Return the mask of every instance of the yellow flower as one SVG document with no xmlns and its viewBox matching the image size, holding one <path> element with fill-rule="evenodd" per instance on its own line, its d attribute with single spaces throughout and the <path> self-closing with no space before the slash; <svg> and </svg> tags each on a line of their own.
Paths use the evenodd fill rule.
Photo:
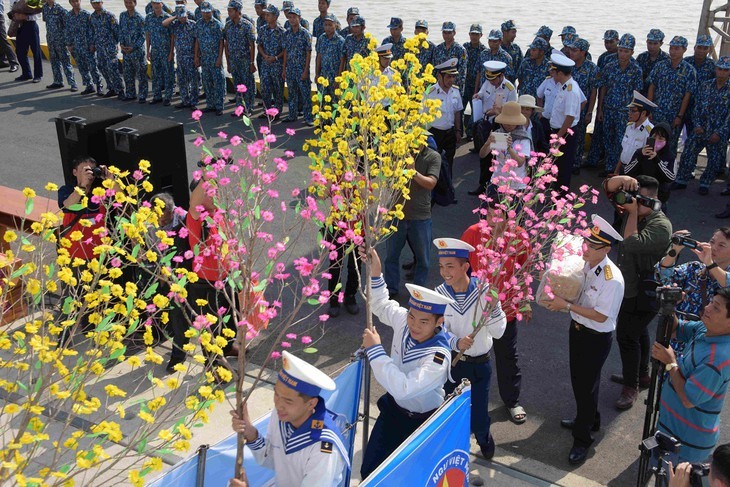
<svg viewBox="0 0 730 487">
<path fill-rule="evenodd" d="M 154 424 L 155 418 L 154 420 L 154 416 L 144 411 L 140 411 L 139 415 L 138 413 L 139 418 L 146 422 L 150 424 Z"/>
<path fill-rule="evenodd" d="M 8 243 L 14 242 L 17 238 L 17 234 L 14 231 L 10 230 L 6 230 L 3 236 L 3 239 Z"/>
<path fill-rule="evenodd" d="M 36 197 L 36 194 L 34 190 L 30 188 L 27 187 L 23 189 L 23 194 L 27 199 L 31 199 Z"/>
<path fill-rule="evenodd" d="M 131 470 L 128 474 L 129 480 L 133 487 L 143 487 L 145 482 L 144 483 L 144 478 L 140 476 L 140 474 L 138 470 Z"/>
<path fill-rule="evenodd" d="M 48 182 L 45 186 L 45 190 L 53 192 L 54 191 L 58 191 L 58 186 L 55 184 L 51 182 Z"/>
<path fill-rule="evenodd" d="M 115 385 L 111 384 L 107 384 L 109 385 L 105 386 L 105 391 L 109 397 L 126 397 L 126 392 L 121 389 Z"/>
</svg>

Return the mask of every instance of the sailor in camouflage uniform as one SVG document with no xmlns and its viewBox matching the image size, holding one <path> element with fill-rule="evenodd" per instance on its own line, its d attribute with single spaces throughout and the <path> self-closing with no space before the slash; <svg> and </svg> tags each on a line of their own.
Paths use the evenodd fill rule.
<svg viewBox="0 0 730 487">
<path fill-rule="evenodd" d="M 347 26 L 343 27 L 339 32 L 342 37 L 346 39 L 351 33 L 351 25 L 356 17 L 360 16 L 359 8 L 355 7 L 349 7 L 346 14 L 346 18 Z"/>
<path fill-rule="evenodd" d="M 697 37 L 693 56 L 687 56 L 683 59 L 694 68 L 697 74 L 697 85 L 698 89 L 706 80 L 714 79 L 715 75 L 715 61 L 708 56 L 713 44 L 711 37 L 705 34 Z M 684 125 L 687 135 L 691 133 L 694 127 L 692 117 L 694 101 L 694 96 L 690 99 L 690 103 L 686 111 L 684 121 Z"/>
<path fill-rule="evenodd" d="M 442 34 L 444 41 L 435 47 L 432 62 L 434 66 L 442 64 L 453 58 L 457 59 L 457 64 L 456 68 L 458 72 L 455 82 L 455 86 L 463 93 L 465 89 L 473 90 L 473 87 L 465 88 L 465 81 L 468 61 L 466 51 L 463 46 L 455 41 L 456 28 L 454 22 L 447 21 L 442 24 Z"/>
<path fill-rule="evenodd" d="M 128 101 L 138 99 L 139 103 L 144 103 L 148 94 L 147 63 L 145 52 L 144 18 L 135 10 L 136 0 L 125 0 L 126 12 L 120 13 L 119 24 L 120 47 L 123 55 L 123 69 L 126 91 L 124 99 Z M 139 87 L 138 93 L 135 85 L 137 80 Z"/>
<path fill-rule="evenodd" d="M 488 36 L 488 48 L 480 53 L 479 64 L 480 68 L 474 88 L 474 92 L 478 91 L 485 79 L 484 63 L 491 61 L 499 61 L 506 64 L 505 76 L 509 81 L 514 81 L 515 77 L 514 73 L 511 68 L 513 61 L 511 57 L 505 50 L 501 48 L 502 36 L 501 30 L 493 29 Z"/>
<path fill-rule="evenodd" d="M 641 68 L 632 57 L 635 45 L 635 38 L 630 34 L 624 34 L 618 44 L 617 61 L 608 63 L 600 72 L 598 84 L 599 89 L 597 119 L 603 122 L 603 138 L 605 150 L 605 174 L 613 173 L 620 157 L 621 151 L 621 146 L 628 118 L 628 105 L 632 101 L 634 90 L 640 91 L 643 85 Z"/>
<path fill-rule="evenodd" d="M 605 31 L 603 38 L 604 44 L 606 51 L 600 55 L 596 63 L 597 67 L 600 69 L 604 67 L 606 63 L 617 58 L 619 36 L 618 31 L 611 29 Z"/>
<path fill-rule="evenodd" d="M 293 0 L 284 0 L 281 11 L 284 13 L 284 17 L 287 19 L 284 24 L 284 29 L 288 31 L 291 27 L 290 21 L 288 19 L 288 14 L 295 6 Z M 300 26 L 305 29 L 309 31 L 310 30 L 310 26 L 309 22 L 305 19 L 300 16 Z"/>
<path fill-rule="evenodd" d="M 223 38 L 223 26 L 221 22 L 213 17 L 213 8 L 209 1 L 204 1 L 199 6 L 203 19 L 195 24 L 194 34 L 196 39 L 196 65 L 201 66 L 201 77 L 206 96 L 206 112 L 215 112 L 218 116 L 222 115 L 225 101 L 225 91 L 226 87 L 222 64 L 222 59 L 224 47 Z"/>
<path fill-rule="evenodd" d="M 473 96 L 479 89 L 474 87 L 477 85 L 477 79 L 481 69 L 479 62 L 481 53 L 488 48 L 481 41 L 483 30 L 481 24 L 471 24 L 469 31 L 470 41 L 463 44 L 467 57 L 467 68 L 465 80 L 465 89 L 462 93 L 462 102 L 464 107 L 470 104 Z M 463 125 L 468 141 L 473 137 L 472 130 L 473 121 L 471 116 L 464 115 L 464 123 Z"/>
<path fill-rule="evenodd" d="M 256 37 L 253 25 L 242 18 L 241 14 L 242 4 L 237 0 L 231 0 L 228 6 L 229 19 L 224 28 L 225 51 L 228 71 L 232 74 L 234 88 L 242 84 L 246 86 L 246 92 L 242 94 L 237 91 L 235 102 L 237 106 L 243 104 L 246 112 L 250 113 L 254 106 L 255 86 L 254 74 L 256 70 L 254 59 Z"/>
<path fill-rule="evenodd" d="M 259 28 L 257 39 L 257 48 L 262 57 L 262 64 L 259 72 L 263 102 L 265 109 L 276 108 L 280 113 L 275 117 L 279 117 L 283 108 L 283 71 L 284 39 L 285 29 L 278 23 L 279 11 L 275 5 L 269 5 L 265 8 L 267 24 Z M 264 112 L 259 118 L 264 118 L 267 116 Z"/>
<path fill-rule="evenodd" d="M 316 17 L 312 23 L 312 35 L 315 40 L 318 40 L 320 35 L 324 34 L 324 23 L 326 20 L 330 3 L 330 0 L 318 0 L 318 10 L 320 15 Z"/>
<path fill-rule="evenodd" d="M 709 192 L 709 187 L 718 175 L 724 170 L 727 144 L 730 133 L 729 119 L 730 113 L 730 85 L 727 80 L 730 75 L 730 57 L 724 56 L 718 60 L 715 68 L 716 78 L 706 80 L 699 85 L 694 103 L 692 117 L 695 127 L 689 134 L 680 161 L 680 167 L 675 181 L 676 185 L 686 186 L 695 168 L 698 155 L 703 148 L 707 151 L 707 166 L 700 179 L 699 193 L 706 196 Z"/>
<path fill-rule="evenodd" d="M 427 47 L 419 46 L 420 50 L 417 57 L 424 70 L 427 64 L 433 64 L 433 54 L 435 50 L 435 45 L 432 41 L 425 39 Z M 428 22 L 425 20 L 417 20 L 415 24 L 414 35 L 422 34 L 428 35 Z"/>
<path fill-rule="evenodd" d="M 549 75 L 549 62 L 546 55 L 549 47 L 547 42 L 543 38 L 537 37 L 529 47 L 528 55 L 522 62 L 518 71 L 517 76 L 519 83 L 518 91 L 520 95 L 530 95 L 537 98 L 537 89 L 540 85 Z"/>
<path fill-rule="evenodd" d="M 653 69 L 659 61 L 669 59 L 668 54 L 661 50 L 665 36 L 663 32 L 659 29 L 651 29 L 647 35 L 646 44 L 648 50 L 642 53 L 637 56 L 636 61 L 642 69 L 644 84 L 642 94 L 647 95 L 649 83 L 647 79 Z"/>
<path fill-rule="evenodd" d="M 151 0 L 145 7 L 145 17 L 153 12 L 153 3 L 155 3 Z M 171 16 L 173 12 L 171 8 L 167 5 L 163 3 L 162 4 L 162 8 L 164 12 L 170 14 Z"/>
<path fill-rule="evenodd" d="M 670 152 L 675 153 L 684 120 L 691 96 L 697 85 L 697 77 L 695 69 L 682 58 L 687 48 L 687 39 L 676 35 L 670 42 L 669 59 L 659 61 L 654 68 L 647 79 L 649 85 L 647 97 L 659 107 L 654 112 L 652 121 L 656 124 L 664 122 L 670 125 L 673 130 L 669 140 Z"/>
<path fill-rule="evenodd" d="M 202 21 L 202 13 L 201 6 L 204 0 L 194 0 L 197 6 L 194 12 L 194 19 L 196 23 Z M 211 5 L 213 18 L 221 22 L 222 20 L 220 10 L 216 8 Z"/>
<path fill-rule="evenodd" d="M 513 20 L 509 20 L 501 24 L 502 38 L 501 47 L 511 56 L 512 60 L 511 70 L 516 75 L 524 58 L 520 46 L 513 42 L 516 37 L 516 27 Z M 514 83 L 515 79 L 512 80 Z"/>
<path fill-rule="evenodd" d="M 63 87 L 63 74 L 64 72 L 72 92 L 78 91 L 77 85 L 74 76 L 69 54 L 66 46 L 65 27 L 68 15 L 68 11 L 56 3 L 55 0 L 47 0 L 43 5 L 42 17 L 46 25 L 46 36 L 50 57 L 50 61 L 53 74 L 53 83 L 47 86 L 48 89 L 54 89 Z"/>
<path fill-rule="evenodd" d="M 287 16 L 290 23 L 290 29 L 284 34 L 284 73 L 289 91 L 289 115 L 285 122 L 296 122 L 299 103 L 301 103 L 304 120 L 307 125 L 313 125 L 310 70 L 312 43 L 311 34 L 298 23 L 302 12 L 296 7 L 292 7 Z"/>
<path fill-rule="evenodd" d="M 392 56 L 392 60 L 402 59 L 404 57 L 406 50 L 404 45 L 407 39 L 402 35 L 403 31 L 403 22 L 401 18 L 396 17 L 392 17 L 388 26 L 391 35 L 383 39 L 381 45 L 388 44 L 392 44 L 391 52 Z"/>
<path fill-rule="evenodd" d="M 197 109 L 199 90 L 199 81 L 198 70 L 195 65 L 195 37 L 194 32 L 196 23 L 187 12 L 184 6 L 178 6 L 176 12 L 176 19 L 170 23 L 171 41 L 176 57 L 176 70 L 181 102 L 176 108 L 189 108 L 193 111 Z"/>
<path fill-rule="evenodd" d="M 317 82 L 320 77 L 327 79 L 327 86 L 319 85 L 318 83 L 318 88 L 324 98 L 325 94 L 334 97 L 335 79 L 339 72 L 344 50 L 344 45 L 345 41 L 336 29 L 336 17 L 332 14 L 327 14 L 324 24 L 324 32 L 318 39 L 316 45 L 317 54 L 315 71 Z"/>
<path fill-rule="evenodd" d="M 90 50 L 90 45 L 93 44 L 93 38 L 90 20 L 90 13 L 86 10 L 80 8 L 80 0 L 70 0 L 72 9 L 66 17 L 65 30 L 66 45 L 73 56 L 82 78 L 82 83 L 87 87 L 80 93 L 83 95 L 94 93 L 94 85 L 96 85 L 98 94 L 103 94 L 102 90 L 101 77 L 96 64 L 95 56 Z"/>
<path fill-rule="evenodd" d="M 349 27 L 352 33 L 345 37 L 343 52 L 343 56 L 341 62 L 340 71 L 346 71 L 350 69 L 350 61 L 356 53 L 364 57 L 369 55 L 368 38 L 364 35 L 365 25 L 365 19 L 359 16 L 357 16 L 351 23 Z"/>
<path fill-rule="evenodd" d="M 585 166 L 590 167 L 594 167 L 598 165 L 598 161 L 602 159 L 604 155 L 605 144 L 603 138 L 603 124 L 602 120 L 595 119 L 589 152 L 585 162 Z M 596 77 L 600 78 L 600 71 L 607 64 L 612 61 L 617 61 L 619 35 L 616 30 L 610 29 L 605 31 L 603 38 L 604 44 L 606 51 L 600 55 L 596 63 L 599 70 Z"/>
<path fill-rule="evenodd" d="M 170 105 L 174 87 L 174 74 L 173 61 L 169 58 L 170 50 L 170 29 L 162 23 L 172 17 L 163 11 L 161 0 L 153 0 L 153 12 L 145 18 L 145 28 L 147 47 L 147 57 L 151 62 L 152 90 L 152 100 L 148 103 L 153 104 L 161 102 L 166 106 Z"/>
<path fill-rule="evenodd" d="M 114 15 L 104 9 L 102 0 L 90 0 L 94 11 L 90 16 L 90 21 L 93 41 L 90 47 L 91 52 L 95 54 L 97 65 L 106 81 L 109 91 L 103 96 L 108 97 L 118 96 L 123 97 L 123 88 L 117 56 L 117 47 L 119 39 L 118 24 Z"/>
<path fill-rule="evenodd" d="M 587 59 L 587 54 L 590 48 L 590 44 L 587 40 L 580 38 L 575 38 L 570 45 L 570 57 L 575 63 L 572 73 L 572 77 L 577 83 L 588 100 L 583 106 L 579 122 L 575 129 L 575 135 L 577 142 L 576 155 L 573 167 L 573 174 L 578 174 L 582 163 L 587 125 L 591 122 L 597 94 L 596 86 L 598 75 L 598 67 L 591 61 Z"/>
</svg>

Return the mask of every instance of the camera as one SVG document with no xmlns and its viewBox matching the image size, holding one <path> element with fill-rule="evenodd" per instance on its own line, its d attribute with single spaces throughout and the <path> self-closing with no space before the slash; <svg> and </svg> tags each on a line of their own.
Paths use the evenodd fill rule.
<svg viewBox="0 0 730 487">
<path fill-rule="evenodd" d="M 665 315 L 669 315 L 673 313 L 676 306 L 682 299 L 682 289 L 674 286 L 661 286 L 656 288 L 656 294 L 659 305 L 660 314 Z"/>
<path fill-rule="evenodd" d="M 637 193 L 622 191 L 618 191 L 611 196 L 611 201 L 620 206 L 632 203 L 635 199 L 639 205 L 650 208 L 654 211 L 658 211 L 661 210 L 662 203 L 657 199 L 644 196 Z"/>
<path fill-rule="evenodd" d="M 671 241 L 673 245 L 683 246 L 692 249 L 697 249 L 699 246 L 699 242 L 696 240 L 689 237 L 689 234 L 680 234 L 672 236 Z"/>
<path fill-rule="evenodd" d="M 695 487 L 700 487 L 703 485 L 702 478 L 709 475 L 710 465 L 706 463 L 691 463 L 690 486 Z"/>
<path fill-rule="evenodd" d="M 101 179 L 104 177 L 104 171 L 101 167 L 95 166 L 91 168 L 92 176 L 93 174 L 94 178 Z"/>
</svg>

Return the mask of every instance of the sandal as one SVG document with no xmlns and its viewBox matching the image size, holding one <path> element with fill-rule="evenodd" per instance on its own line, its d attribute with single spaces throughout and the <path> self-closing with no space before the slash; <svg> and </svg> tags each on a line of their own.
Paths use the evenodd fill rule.
<svg viewBox="0 0 730 487">
<path fill-rule="evenodd" d="M 522 406 L 518 405 L 508 409 L 512 420 L 516 424 L 523 424 L 526 420 L 526 416 L 527 416 L 526 412 Z"/>
</svg>

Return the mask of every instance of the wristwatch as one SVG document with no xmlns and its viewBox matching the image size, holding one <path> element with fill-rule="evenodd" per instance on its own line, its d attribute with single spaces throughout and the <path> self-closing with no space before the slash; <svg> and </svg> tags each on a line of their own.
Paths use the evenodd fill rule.
<svg viewBox="0 0 730 487">
<path fill-rule="evenodd" d="M 706 266 L 706 271 L 709 271 L 717 267 L 719 267 L 717 263 L 716 262 L 712 262 L 712 264 Z"/>
<path fill-rule="evenodd" d="M 566 312 L 570 312 L 571 310 L 572 303 L 571 305 L 571 303 L 567 303 L 567 305 L 565 309 L 566 309 Z"/>
<path fill-rule="evenodd" d="M 678 367 L 678 363 L 674 362 L 665 365 L 665 370 L 666 372 L 670 372 L 673 368 Z"/>
</svg>

